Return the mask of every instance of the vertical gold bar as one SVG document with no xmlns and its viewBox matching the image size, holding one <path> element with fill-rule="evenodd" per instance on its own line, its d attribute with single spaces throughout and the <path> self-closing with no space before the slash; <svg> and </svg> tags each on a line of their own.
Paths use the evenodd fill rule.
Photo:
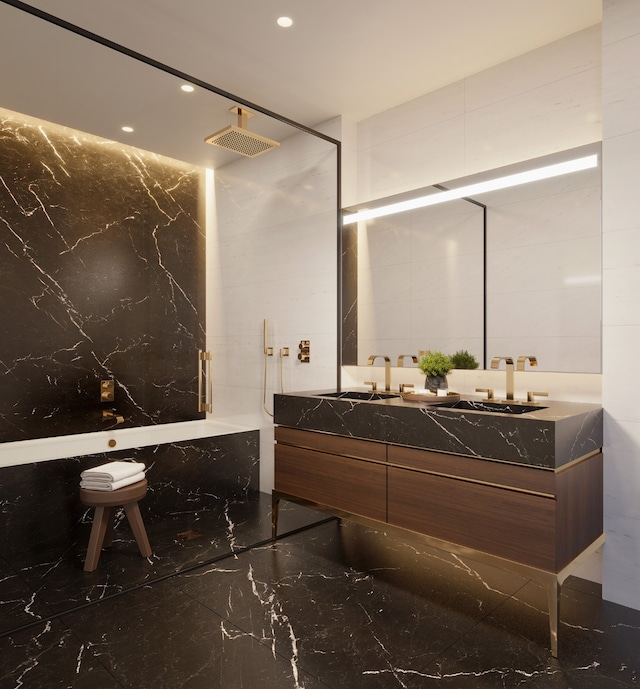
<svg viewBox="0 0 640 689">
<path fill-rule="evenodd" d="M 211 353 L 207 351 L 199 350 L 198 355 L 198 411 L 212 412 L 212 390 L 211 367 Z"/>
</svg>

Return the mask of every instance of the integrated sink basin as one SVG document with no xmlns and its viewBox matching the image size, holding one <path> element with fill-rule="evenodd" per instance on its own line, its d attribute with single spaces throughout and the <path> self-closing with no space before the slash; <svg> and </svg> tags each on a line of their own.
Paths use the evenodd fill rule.
<svg viewBox="0 0 640 689">
<path fill-rule="evenodd" d="M 471 401 L 469 400 L 459 400 L 454 402 L 440 404 L 440 408 L 444 407 L 461 410 L 509 414 L 523 414 L 534 411 L 538 411 L 547 407 L 536 405 L 527 405 L 514 402 Z"/>
<path fill-rule="evenodd" d="M 341 399 L 349 399 L 363 401 L 375 401 L 394 398 L 396 398 L 400 395 L 389 393 L 368 392 L 348 391 L 344 391 L 340 392 L 323 393 L 317 396 Z"/>
</svg>

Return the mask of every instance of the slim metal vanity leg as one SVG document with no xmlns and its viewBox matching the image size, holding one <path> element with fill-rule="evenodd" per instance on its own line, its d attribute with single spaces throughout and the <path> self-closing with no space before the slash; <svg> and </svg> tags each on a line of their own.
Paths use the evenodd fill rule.
<svg viewBox="0 0 640 689">
<path fill-rule="evenodd" d="M 271 515 L 272 519 L 272 540 L 276 541 L 277 537 L 277 533 L 279 512 L 279 506 L 280 498 L 272 493 L 272 511 Z"/>
<path fill-rule="evenodd" d="M 559 578 L 555 577 L 546 583 L 548 599 L 549 616 L 551 651 L 552 657 L 558 658 L 558 631 L 560 615 L 561 584 Z"/>
</svg>

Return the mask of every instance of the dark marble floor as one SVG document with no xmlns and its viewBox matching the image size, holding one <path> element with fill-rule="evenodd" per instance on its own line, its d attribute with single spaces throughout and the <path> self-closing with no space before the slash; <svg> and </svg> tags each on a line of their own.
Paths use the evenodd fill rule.
<svg viewBox="0 0 640 689">
<path fill-rule="evenodd" d="M 640 685 L 640 613 L 601 600 L 594 586 L 575 578 L 565 585 L 562 598 L 559 660 L 550 658 L 545 593 L 532 581 L 351 523 L 329 520 L 308 527 L 319 515 L 284 503 L 279 541 L 269 544 L 268 498 L 259 505 L 220 524 L 219 542 L 235 539 L 231 547 L 212 549 L 210 564 L 189 566 L 176 569 L 169 541 L 156 560 L 144 561 L 126 544 L 102 555 L 98 573 L 83 574 L 81 553 L 54 563 L 53 571 L 31 572 L 0 564 L 0 609 L 5 633 L 0 637 L 0 689 L 69 687 L 157 689 L 321 689 L 456 687 L 466 688 L 501 687 L 605 689 Z M 172 547 L 189 548 L 189 541 Z"/>
</svg>

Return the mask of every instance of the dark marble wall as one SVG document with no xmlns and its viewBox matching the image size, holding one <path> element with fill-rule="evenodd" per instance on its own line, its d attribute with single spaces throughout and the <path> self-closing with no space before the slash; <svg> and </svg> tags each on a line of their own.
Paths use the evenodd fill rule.
<svg viewBox="0 0 640 689">
<path fill-rule="evenodd" d="M 202 417 L 197 411 L 197 350 L 204 347 L 204 228 L 199 219 L 201 169 L 0 109 L 0 442 L 102 430 L 114 424 L 101 418 L 103 410 L 114 410 L 125 419 L 121 427 L 181 421 Z M 100 402 L 100 379 L 116 380 L 115 400 L 111 405 Z"/>
<path fill-rule="evenodd" d="M 0 470 L 0 538 L 3 545 L 2 556 L 10 562 L 28 556 L 37 562 L 39 553 L 65 552 L 79 542 L 81 550 L 85 549 L 93 511 L 80 504 L 79 496 L 80 473 L 85 469 L 115 460 L 132 459 L 145 463 L 149 488 L 141 507 L 148 530 L 154 530 L 156 524 L 167 523 L 173 535 L 197 525 L 202 531 L 207 520 L 202 517 L 208 512 L 214 512 L 220 502 L 256 497 L 259 491 L 259 434 L 258 430 L 107 453 L 7 467 Z"/>
</svg>

